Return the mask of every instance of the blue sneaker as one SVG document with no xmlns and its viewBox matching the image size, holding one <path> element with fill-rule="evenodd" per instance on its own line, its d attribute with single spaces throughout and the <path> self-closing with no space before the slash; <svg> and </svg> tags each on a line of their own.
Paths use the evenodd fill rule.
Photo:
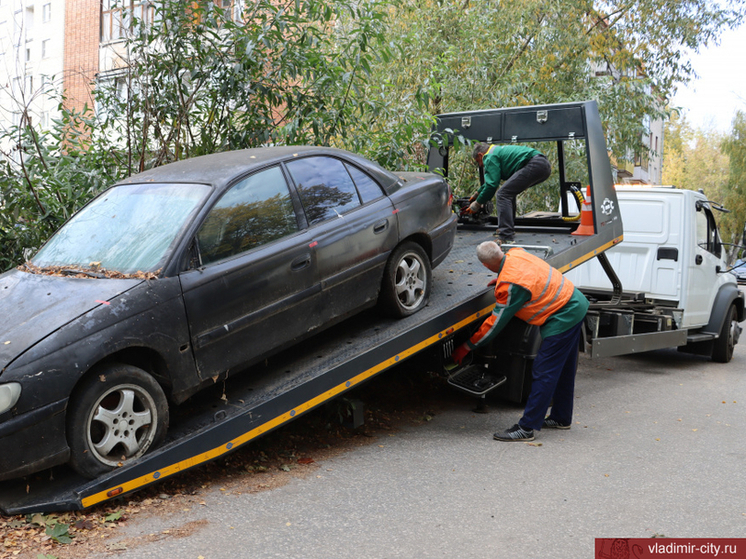
<svg viewBox="0 0 746 559">
<path fill-rule="evenodd" d="M 514 426 L 500 433 L 496 433 L 492 436 L 495 440 L 507 442 L 522 442 L 534 440 L 534 433 L 533 429 L 523 429 L 519 424 L 515 424 Z"/>
<path fill-rule="evenodd" d="M 569 423 L 568 425 L 562 424 L 555 420 L 547 417 L 543 423 L 543 428 L 556 429 L 564 430 L 568 430 L 572 427 Z"/>
</svg>

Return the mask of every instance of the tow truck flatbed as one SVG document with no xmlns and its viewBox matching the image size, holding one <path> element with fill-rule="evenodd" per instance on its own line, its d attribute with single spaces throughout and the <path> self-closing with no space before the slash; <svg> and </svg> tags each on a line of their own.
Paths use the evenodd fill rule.
<svg viewBox="0 0 746 559">
<path fill-rule="evenodd" d="M 495 301 L 487 282 L 494 276 L 477 261 L 475 249 L 480 242 L 493 239 L 494 222 L 471 228 L 461 227 L 450 255 L 433 273 L 433 288 L 428 306 L 410 317 L 401 320 L 383 319 L 373 311 L 360 314 L 295 346 L 244 373 L 236 375 L 173 410 L 167 442 L 140 459 L 93 480 L 85 480 L 63 465 L 25 478 L 0 483 L 0 511 L 4 514 L 80 510 L 147 486 L 198 465 L 223 456 L 340 395 L 414 355 L 429 350 L 428 355 L 449 356 L 455 342 L 463 340 L 469 333 L 468 327 L 491 312 Z M 515 244 L 542 258 L 563 273 L 598 255 L 622 240 L 622 229 L 601 122 L 595 101 L 459 113 L 439 116 L 438 132 L 428 155 L 429 168 L 447 173 L 449 148 L 456 128 L 467 140 L 492 142 L 551 141 L 557 145 L 561 213 L 546 212 L 518 217 Z M 500 346 L 482 356 L 496 386 L 503 384 L 508 399 L 519 400 L 524 397 L 531 377 L 530 368 L 537 347 L 538 327 L 523 325 L 506 328 Z M 566 193 L 572 182 L 565 171 L 566 144 L 582 149 L 587 167 L 590 225 L 582 235 L 573 234 L 578 224 L 565 222 L 568 212 Z"/>
<path fill-rule="evenodd" d="M 211 460 L 221 457 L 319 406 L 416 354 L 443 342 L 448 337 L 488 314 L 495 302 L 490 289 L 486 287 L 491 275 L 476 259 L 475 248 L 478 243 L 493 238 L 489 230 L 458 231 L 455 245 L 447 260 L 434 270 L 434 281 L 429 306 L 404 320 L 382 318 L 373 310 L 354 317 L 275 356 L 264 366 L 235 375 L 175 409 L 167 441 L 162 446 L 129 465 L 93 480 L 85 480 L 65 465 L 27 477 L 0 483 L 0 512 L 7 515 L 84 509 L 151 484 Z"/>
</svg>

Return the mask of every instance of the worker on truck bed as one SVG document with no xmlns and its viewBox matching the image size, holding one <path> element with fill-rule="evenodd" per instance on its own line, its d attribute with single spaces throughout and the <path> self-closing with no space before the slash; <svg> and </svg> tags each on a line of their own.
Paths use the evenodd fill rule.
<svg viewBox="0 0 746 559">
<path fill-rule="evenodd" d="M 477 166 L 484 169 L 484 183 L 470 201 L 469 212 L 476 213 L 497 193 L 496 200 L 498 223 L 497 236 L 505 243 L 512 242 L 514 237 L 514 206 L 517 195 L 529 188 L 546 180 L 551 175 L 551 166 L 546 157 L 534 148 L 516 145 L 491 145 L 484 143 L 477 143 L 473 152 L 473 157 Z M 501 179 L 505 181 L 502 187 L 498 190 Z"/>
<path fill-rule="evenodd" d="M 572 419 L 574 392 L 581 329 L 589 304 L 584 295 L 556 269 L 541 259 L 516 246 L 504 252 L 495 241 L 486 241 L 477 247 L 477 256 L 484 266 L 499 275 L 489 283 L 495 286 L 496 305 L 492 313 L 469 340 L 454 350 L 452 357 L 458 365 L 469 352 L 488 344 L 514 316 L 530 324 L 540 326 L 542 342 L 533 364 L 532 385 L 523 416 L 513 427 L 494 435 L 494 439 L 501 441 L 529 441 L 534 439 L 534 431 L 543 428 L 570 429 Z M 551 403 L 551 414 L 545 416 Z"/>
</svg>

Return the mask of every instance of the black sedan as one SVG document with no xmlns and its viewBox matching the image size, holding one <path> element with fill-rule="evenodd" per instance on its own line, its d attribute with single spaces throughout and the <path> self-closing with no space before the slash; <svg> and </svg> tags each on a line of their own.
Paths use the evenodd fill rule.
<svg viewBox="0 0 746 559">
<path fill-rule="evenodd" d="M 338 149 L 295 146 L 266 148 L 223 153 L 178 162 L 136 175 L 103 192 L 66 223 L 29 262 L 0 276 L 0 479 L 17 477 L 68 461 L 80 474 L 91 478 L 136 458 L 162 441 L 168 427 L 169 405 L 178 404 L 217 379 L 246 368 L 336 322 L 377 304 L 386 314 L 403 318 L 427 305 L 433 270 L 451 250 L 456 226 L 448 185 L 438 176 L 425 173 L 391 173 L 362 158 Z"/>
</svg>

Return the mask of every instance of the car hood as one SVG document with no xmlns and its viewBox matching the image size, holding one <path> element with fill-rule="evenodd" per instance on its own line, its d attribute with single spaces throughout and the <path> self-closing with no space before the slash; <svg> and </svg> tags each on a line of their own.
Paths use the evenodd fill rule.
<svg viewBox="0 0 746 559">
<path fill-rule="evenodd" d="M 26 350 L 69 322 L 96 307 L 106 303 L 118 295 L 141 283 L 143 279 L 92 279 L 70 278 L 28 273 L 12 270 L 0 276 L 0 360 L 0 370 Z"/>
</svg>

